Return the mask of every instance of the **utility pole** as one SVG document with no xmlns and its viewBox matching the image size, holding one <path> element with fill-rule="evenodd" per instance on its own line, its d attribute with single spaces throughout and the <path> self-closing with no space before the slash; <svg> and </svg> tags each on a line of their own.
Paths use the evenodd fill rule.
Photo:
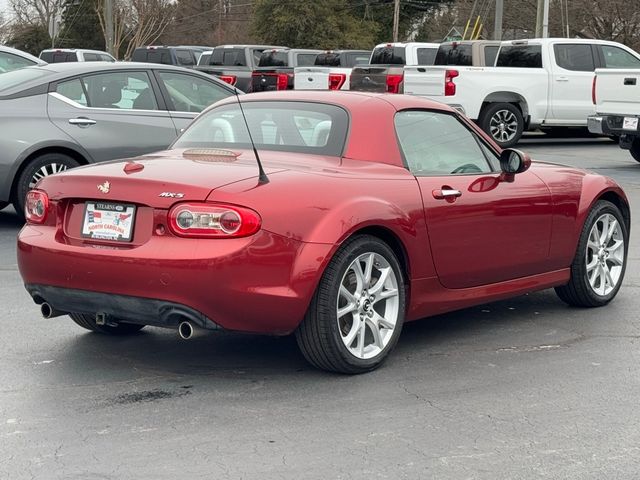
<svg viewBox="0 0 640 480">
<path fill-rule="evenodd" d="M 394 6 L 393 29 L 393 42 L 398 42 L 399 23 L 400 1 L 401 0 L 394 0 Z"/>
<path fill-rule="evenodd" d="M 502 40 L 502 28 L 503 18 L 504 0 L 496 0 L 495 22 L 494 25 L 494 40 Z"/>
<path fill-rule="evenodd" d="M 535 38 L 541 38 L 542 36 L 543 11 L 544 7 L 544 0 L 538 0 L 537 5 L 536 28 L 535 34 Z"/>
<path fill-rule="evenodd" d="M 218 22 L 218 45 L 222 45 L 222 25 L 223 5 L 223 0 L 219 0 L 219 4 L 218 7 L 219 11 Z"/>
<path fill-rule="evenodd" d="M 542 37 L 544 38 L 548 38 L 549 36 L 549 1 L 551 0 L 544 0 L 543 16 Z"/>
<path fill-rule="evenodd" d="M 106 48 L 107 52 L 116 58 L 119 58 L 114 51 L 114 31 L 113 4 L 113 0 L 105 0 L 105 38 Z"/>
</svg>

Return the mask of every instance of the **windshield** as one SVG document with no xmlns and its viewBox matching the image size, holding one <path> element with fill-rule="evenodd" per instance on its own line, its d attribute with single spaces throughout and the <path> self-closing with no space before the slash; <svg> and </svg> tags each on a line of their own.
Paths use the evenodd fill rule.
<svg viewBox="0 0 640 480">
<path fill-rule="evenodd" d="M 403 65 L 406 63 L 405 56 L 405 47 L 402 46 L 398 47 L 389 46 L 377 47 L 374 49 L 371 57 L 370 64 L 396 64 Z"/>
<path fill-rule="evenodd" d="M 209 64 L 215 66 L 247 66 L 246 62 L 245 51 L 243 48 L 227 48 L 221 47 L 213 49 L 210 59 Z"/>
<path fill-rule="evenodd" d="M 468 44 L 460 44 L 454 43 L 452 44 L 442 44 L 439 48 L 435 60 L 435 65 L 472 66 L 472 45 Z"/>
<path fill-rule="evenodd" d="M 51 72 L 40 67 L 31 67 L 12 71 L 0 75 L 0 93 L 5 92 L 15 87 L 32 82 L 33 81 L 51 74 Z"/>
<path fill-rule="evenodd" d="M 285 51 L 264 51 L 261 56 L 258 66 L 261 67 L 284 67 L 288 66 L 288 53 Z"/>
<path fill-rule="evenodd" d="M 338 106 L 312 103 L 276 101 L 278 102 L 243 102 L 243 108 L 254 141 L 258 149 L 288 152 L 295 152 L 334 156 L 341 156 L 345 144 L 349 121 L 347 113 Z M 172 148 L 234 148 L 247 149 L 251 148 L 251 143 L 241 111 L 237 103 L 230 103 L 209 111 L 197 119 L 174 144 Z"/>
</svg>

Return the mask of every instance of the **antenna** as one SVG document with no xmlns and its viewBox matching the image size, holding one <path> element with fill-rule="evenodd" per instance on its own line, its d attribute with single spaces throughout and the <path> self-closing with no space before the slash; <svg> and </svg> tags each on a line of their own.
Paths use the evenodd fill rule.
<svg viewBox="0 0 640 480">
<path fill-rule="evenodd" d="M 252 137 L 248 122 L 242 106 L 237 89 L 234 89 L 237 100 L 239 106 L 247 129 L 253 150 L 259 169 L 259 184 L 269 183 L 269 180 L 263 168 L 259 155 Z"/>
</svg>

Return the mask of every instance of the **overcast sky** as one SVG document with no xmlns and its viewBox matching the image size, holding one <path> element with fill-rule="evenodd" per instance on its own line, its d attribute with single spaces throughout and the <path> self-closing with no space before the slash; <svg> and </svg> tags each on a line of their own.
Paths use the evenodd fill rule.
<svg viewBox="0 0 640 480">
<path fill-rule="evenodd" d="M 7 12 L 8 8 L 8 0 L 0 0 L 0 12 L 5 13 L 9 13 Z"/>
</svg>

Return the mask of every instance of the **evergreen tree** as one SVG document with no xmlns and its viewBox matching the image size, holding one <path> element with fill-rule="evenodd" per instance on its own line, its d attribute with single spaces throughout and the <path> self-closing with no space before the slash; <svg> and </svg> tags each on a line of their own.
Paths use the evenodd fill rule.
<svg viewBox="0 0 640 480">
<path fill-rule="evenodd" d="M 96 10 L 98 0 L 65 0 L 63 7 L 62 22 L 62 27 L 59 35 L 56 41 L 57 47 L 70 48 L 83 48 L 101 50 L 105 50 L 105 41 Z"/>
<path fill-rule="evenodd" d="M 12 34 L 6 44 L 18 49 L 32 54 L 38 56 L 42 50 L 46 49 L 51 47 L 51 38 L 46 28 L 38 25 L 23 25 L 14 27 Z"/>
</svg>

